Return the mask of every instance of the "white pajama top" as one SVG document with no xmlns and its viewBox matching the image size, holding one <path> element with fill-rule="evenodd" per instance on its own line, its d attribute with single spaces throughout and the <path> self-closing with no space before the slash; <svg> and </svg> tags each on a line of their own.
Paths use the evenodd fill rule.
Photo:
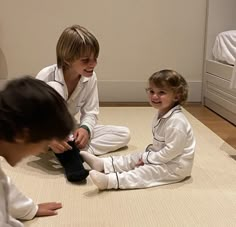
<svg viewBox="0 0 236 227">
<path fill-rule="evenodd" d="M 83 76 L 82 76 L 73 92 L 69 98 L 68 95 L 68 90 L 65 82 L 63 73 L 62 69 L 58 68 L 56 64 L 54 64 L 43 69 L 39 72 L 36 78 L 46 82 L 48 84 L 54 83 L 53 87 L 58 91 L 67 102 L 70 113 L 74 116 L 78 113 L 80 113 L 80 122 L 77 122 L 78 124 L 87 126 L 92 134 L 95 126 L 97 122 L 97 117 L 99 113 L 99 104 L 97 84 L 97 79 L 95 71 L 92 76 L 88 78 Z M 55 88 L 55 83 L 59 86 Z"/>
<path fill-rule="evenodd" d="M 33 218 L 36 214 L 38 207 L 37 205 L 33 203 L 33 201 L 22 194 L 15 186 L 11 181 L 9 177 L 5 175 L 3 171 L 0 166 L 0 226 L 3 227 L 21 227 L 24 225 L 19 221 L 16 219 L 23 220 L 29 220 Z"/>
<path fill-rule="evenodd" d="M 190 176 L 192 168 L 194 156 L 195 141 L 190 123 L 188 121 L 182 111 L 179 105 L 173 108 L 162 117 L 158 119 L 158 112 L 155 117 L 152 124 L 153 144 L 147 147 L 145 152 L 143 153 L 142 157 L 144 164 L 152 164 L 156 165 L 166 164 L 171 172 L 179 175 L 186 176 Z"/>
</svg>

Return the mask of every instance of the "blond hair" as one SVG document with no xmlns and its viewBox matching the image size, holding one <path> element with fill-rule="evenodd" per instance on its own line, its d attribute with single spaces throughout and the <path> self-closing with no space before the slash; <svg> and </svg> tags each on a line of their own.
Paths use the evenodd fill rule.
<svg viewBox="0 0 236 227">
<path fill-rule="evenodd" d="M 63 68 L 64 69 L 68 67 L 68 63 L 70 63 L 84 56 L 88 56 L 89 57 L 93 54 L 95 59 L 96 58 L 97 58 L 99 54 L 99 44 L 97 40 L 94 35 L 90 33 L 87 29 L 81 26 L 77 25 L 72 25 L 74 26 L 67 27 L 62 33 L 58 40 L 56 48 L 57 60 L 57 64 L 59 68 Z"/>
</svg>

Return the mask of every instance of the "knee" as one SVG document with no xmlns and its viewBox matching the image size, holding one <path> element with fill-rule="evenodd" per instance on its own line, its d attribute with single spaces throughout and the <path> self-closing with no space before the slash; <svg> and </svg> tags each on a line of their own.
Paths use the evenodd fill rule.
<svg viewBox="0 0 236 227">
<path fill-rule="evenodd" d="M 131 134 L 129 128 L 125 127 L 124 128 L 123 134 L 124 138 L 124 143 L 127 144 L 129 143 L 127 142 L 129 142 L 131 138 Z"/>
</svg>

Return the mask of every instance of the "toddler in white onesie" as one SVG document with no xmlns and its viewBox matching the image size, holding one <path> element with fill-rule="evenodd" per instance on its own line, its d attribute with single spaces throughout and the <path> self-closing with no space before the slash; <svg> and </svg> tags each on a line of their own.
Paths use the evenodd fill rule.
<svg viewBox="0 0 236 227">
<path fill-rule="evenodd" d="M 178 73 L 172 70 L 163 70 L 153 74 L 149 79 L 149 87 L 146 89 L 151 106 L 157 109 L 157 113 L 154 118 L 152 126 L 153 138 L 152 144 L 148 145 L 144 152 L 135 153 L 122 156 L 115 156 L 103 158 L 97 157 L 85 152 L 80 152 L 83 158 L 93 170 L 90 171 L 90 176 L 95 185 L 101 190 L 110 189 L 125 189 L 146 188 L 171 183 L 178 182 L 190 176 L 193 164 L 194 156 L 195 141 L 191 126 L 187 119 L 182 112 L 181 105 L 187 100 L 188 90 L 187 84 L 184 78 Z"/>
</svg>

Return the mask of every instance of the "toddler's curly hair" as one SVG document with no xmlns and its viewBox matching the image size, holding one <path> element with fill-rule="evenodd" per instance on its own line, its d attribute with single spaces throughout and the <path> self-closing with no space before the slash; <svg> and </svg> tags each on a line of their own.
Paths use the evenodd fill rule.
<svg viewBox="0 0 236 227">
<path fill-rule="evenodd" d="M 153 73 L 150 77 L 149 80 L 150 85 L 151 84 L 152 84 L 158 88 L 167 88 L 173 90 L 177 95 L 178 93 L 179 98 L 177 102 L 177 104 L 181 104 L 181 105 L 185 103 L 188 97 L 188 85 L 186 81 L 182 75 L 177 72 L 173 70 L 167 69 Z"/>
</svg>

